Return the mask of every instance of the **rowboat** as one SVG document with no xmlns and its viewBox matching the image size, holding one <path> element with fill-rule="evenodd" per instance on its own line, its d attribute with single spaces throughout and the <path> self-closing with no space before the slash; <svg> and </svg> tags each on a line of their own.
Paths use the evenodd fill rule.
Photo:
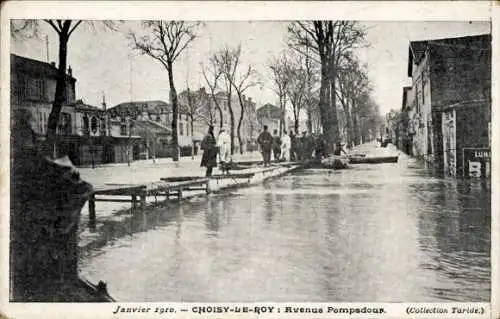
<svg viewBox="0 0 500 319">
<path fill-rule="evenodd" d="M 398 161 L 398 156 L 393 156 L 373 157 L 367 157 L 351 156 L 353 157 L 349 157 L 349 163 L 352 164 L 371 164 L 390 163 L 397 163 Z"/>
</svg>

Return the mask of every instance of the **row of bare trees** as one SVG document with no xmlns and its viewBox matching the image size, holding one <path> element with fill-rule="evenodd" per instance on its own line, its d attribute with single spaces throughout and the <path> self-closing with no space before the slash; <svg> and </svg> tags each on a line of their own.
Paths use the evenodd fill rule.
<svg viewBox="0 0 500 319">
<path fill-rule="evenodd" d="M 210 90 L 210 93 L 213 104 L 208 104 L 215 106 L 215 110 L 211 109 L 209 112 L 210 125 L 214 125 L 217 121 L 221 129 L 224 124 L 224 113 L 220 104 L 221 100 L 218 98 L 217 93 L 224 95 L 224 99 L 229 116 L 229 132 L 231 139 L 231 154 L 234 154 L 235 146 L 235 128 L 240 153 L 243 153 L 243 140 L 241 132 L 243 121 L 246 114 L 249 119 L 253 115 L 246 113 L 254 111 L 247 108 L 247 102 L 244 97 L 245 93 L 249 89 L 260 84 L 259 76 L 252 64 L 243 65 L 241 58 L 242 49 L 241 44 L 233 48 L 225 46 L 221 49 L 213 53 L 209 58 L 207 64 L 202 64 L 202 72 L 206 83 Z M 232 102 L 235 95 L 239 104 L 239 117 L 235 119 L 235 110 Z"/>
<path fill-rule="evenodd" d="M 299 126 L 299 115 L 301 110 L 305 109 L 308 116 L 308 132 L 312 132 L 312 123 L 311 119 L 314 108 L 315 93 L 318 89 L 318 78 L 317 74 L 318 68 L 309 55 L 298 54 L 288 51 L 283 53 L 280 57 L 275 57 L 269 64 L 269 68 L 271 72 L 270 78 L 273 86 L 273 89 L 277 96 L 279 101 L 279 107 L 281 111 L 280 126 L 280 134 L 284 132 L 285 124 L 286 105 L 291 105 L 294 119 L 293 129 L 298 132 Z"/>
<path fill-rule="evenodd" d="M 231 144 L 231 149 L 234 153 L 235 145 L 234 141 L 236 128 L 239 145 L 242 145 L 241 129 L 246 109 L 243 96 L 250 87 L 259 84 L 258 76 L 253 67 L 250 63 L 244 69 L 241 60 L 241 45 L 234 48 L 225 47 L 215 53 L 210 57 L 207 65 L 203 66 L 203 75 L 209 88 L 212 101 L 209 106 L 215 106 L 215 110 L 210 109 L 207 113 L 208 119 L 208 124 L 215 124 L 217 117 L 214 111 L 218 112 L 218 123 L 222 127 L 224 120 L 223 112 L 217 94 L 218 90 L 224 92 L 229 113 Z M 177 131 L 179 112 L 179 104 L 174 77 L 174 70 L 175 62 L 179 57 L 197 37 L 197 31 L 202 23 L 196 22 L 174 21 L 142 21 L 142 32 L 128 32 L 132 48 L 142 54 L 150 57 L 162 65 L 168 74 L 168 84 L 173 115 L 171 124 L 172 132 L 172 144 L 174 151 L 174 161 L 179 159 L 179 147 Z M 22 40 L 39 35 L 40 23 L 48 23 L 58 35 L 59 43 L 59 54 L 58 73 L 55 96 L 48 122 L 47 135 L 47 155 L 56 156 L 55 147 L 57 143 L 56 131 L 62 106 L 67 98 L 65 89 L 68 47 L 69 40 L 74 31 L 83 23 L 93 27 L 94 23 L 80 20 L 13 20 L 11 24 L 11 35 L 16 40 Z M 190 119 L 192 132 L 194 119 L 202 112 L 199 97 L 188 92 L 188 102 L 187 109 Z M 122 22 L 102 21 L 103 28 L 116 31 L 118 26 Z M 239 119 L 235 119 L 232 102 L 235 94 L 240 105 Z"/>
<path fill-rule="evenodd" d="M 275 90 L 278 96 L 281 110 L 280 133 L 284 128 L 284 119 L 287 100 L 291 104 L 294 116 L 294 128 L 298 131 L 299 115 L 300 111 L 305 108 L 308 115 L 308 130 L 311 131 L 311 117 L 317 97 L 322 129 L 327 143 L 327 151 L 331 152 L 340 138 L 339 124 L 337 110 L 337 98 L 344 109 L 349 143 L 357 143 L 359 139 L 358 124 L 362 112 L 365 117 L 374 115 L 365 108 L 374 108 L 374 103 L 370 96 L 369 84 L 366 73 L 357 61 L 354 54 L 355 49 L 363 45 L 366 32 L 358 23 L 350 21 L 298 21 L 290 24 L 288 30 L 288 43 L 295 54 L 286 54 L 272 61 L 270 67 Z M 251 63 L 244 66 L 241 60 L 242 49 L 240 45 L 234 48 L 224 47 L 211 55 L 207 63 L 202 65 L 202 73 L 210 92 L 212 102 L 208 113 L 209 125 L 218 122 L 222 128 L 225 119 L 217 92 L 223 91 L 229 115 L 232 154 L 235 148 L 235 132 L 242 152 L 243 143 L 241 129 L 246 110 L 246 104 L 243 97 L 248 88 L 261 84 L 257 73 Z M 200 23 L 180 21 L 143 21 L 142 25 L 143 29 L 141 35 L 130 31 L 129 38 L 133 48 L 142 54 L 151 57 L 163 66 L 168 74 L 168 84 L 173 114 L 172 121 L 172 143 L 175 150 L 174 160 L 178 160 L 179 150 L 177 131 L 177 124 L 179 112 L 179 103 L 174 80 L 174 66 L 177 59 L 196 38 Z M 47 139 L 49 145 L 56 146 L 56 132 L 60 112 L 66 97 L 65 85 L 68 45 L 71 35 L 82 23 L 93 26 L 92 22 L 77 20 L 20 20 L 11 22 L 12 37 L 21 39 L 27 35 L 36 35 L 42 22 L 47 23 L 59 36 L 59 53 L 58 76 L 54 101 L 48 122 Z M 188 107 L 192 123 L 199 106 L 197 102 L 188 97 Z M 105 29 L 116 30 L 120 22 L 102 21 Z M 232 102 L 235 95 L 240 105 L 238 120 L 236 120 Z"/>
<path fill-rule="evenodd" d="M 295 131 L 298 126 L 298 113 L 303 105 L 307 105 L 308 124 L 311 131 L 311 112 L 314 108 L 314 95 L 318 94 L 318 106 L 322 128 L 326 143 L 327 152 L 332 153 L 341 139 L 339 113 L 343 114 L 346 129 L 347 141 L 349 145 L 361 143 L 362 132 L 371 122 L 378 121 L 378 108 L 371 97 L 371 90 L 365 67 L 360 64 L 355 55 L 356 49 L 366 45 L 365 39 L 366 31 L 359 23 L 351 21 L 298 21 L 290 24 L 288 28 L 288 41 L 290 49 L 300 56 L 292 65 L 291 70 L 280 84 L 288 88 L 282 92 L 286 92 L 292 106 L 295 120 Z M 286 64 L 285 59 L 280 58 L 280 65 Z M 340 113 L 337 107 L 338 103 L 343 107 Z M 282 91 L 277 85 L 277 93 Z"/>
</svg>

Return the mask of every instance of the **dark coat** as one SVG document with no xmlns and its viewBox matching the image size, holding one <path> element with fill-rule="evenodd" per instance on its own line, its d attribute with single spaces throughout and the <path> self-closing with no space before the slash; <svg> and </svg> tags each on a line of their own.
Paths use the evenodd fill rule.
<svg viewBox="0 0 500 319">
<path fill-rule="evenodd" d="M 218 150 L 217 150 L 215 137 L 211 134 L 207 134 L 202 141 L 200 146 L 203 151 L 202 159 L 201 161 L 201 165 L 199 166 L 206 167 L 213 167 L 217 166 L 217 156 Z"/>
<path fill-rule="evenodd" d="M 280 137 L 278 136 L 273 136 L 273 150 L 281 150 L 281 146 L 282 142 Z"/>
<path fill-rule="evenodd" d="M 267 131 L 265 131 L 261 133 L 258 138 L 258 143 L 260 144 L 262 151 L 266 152 L 269 151 L 270 153 L 273 143 L 273 138 L 271 134 Z"/>
</svg>

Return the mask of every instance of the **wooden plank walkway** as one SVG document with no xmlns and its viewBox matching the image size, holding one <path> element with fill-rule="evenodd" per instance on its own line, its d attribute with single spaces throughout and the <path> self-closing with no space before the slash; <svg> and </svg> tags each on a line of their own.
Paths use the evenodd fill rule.
<svg viewBox="0 0 500 319">
<path fill-rule="evenodd" d="M 210 181 L 214 180 L 218 185 L 220 180 L 234 180 L 228 185 L 222 186 L 224 189 L 232 187 L 238 187 L 250 184 L 253 177 L 260 173 L 265 180 L 266 173 L 272 171 L 282 168 L 291 168 L 297 163 L 282 163 L 272 165 L 269 167 L 259 167 L 253 166 L 247 169 L 238 171 L 237 173 L 223 174 L 217 174 L 210 177 L 194 176 L 181 176 L 160 178 L 159 182 L 147 184 L 107 184 L 94 186 L 94 190 L 89 199 L 89 227 L 95 227 L 96 223 L 96 202 L 128 202 L 132 203 L 132 208 L 136 208 L 139 203 L 141 208 L 146 207 L 146 196 L 155 196 L 155 201 L 157 196 L 165 196 L 168 201 L 173 195 L 180 201 L 183 197 L 183 192 L 192 191 L 203 191 L 208 195 L 211 190 Z M 218 192 L 218 186 L 214 191 Z"/>
<path fill-rule="evenodd" d="M 137 207 L 138 199 L 139 197 L 140 201 L 140 206 L 144 207 L 146 203 L 146 185 L 130 184 L 105 184 L 103 185 L 94 186 L 94 189 L 89 199 L 89 223 L 91 226 L 95 226 L 96 216 L 95 203 L 99 201 L 103 202 L 128 202 L 132 203 L 133 208 Z M 130 196 L 130 199 L 124 199 L 108 198 L 111 196 L 122 196 L 120 197 Z M 106 196 L 106 198 L 96 197 L 97 196 Z"/>
<path fill-rule="evenodd" d="M 191 191 L 202 190 L 209 194 L 208 178 L 197 176 L 186 176 L 184 177 L 175 177 L 161 178 L 160 180 L 166 183 L 158 184 L 155 190 L 158 194 L 163 193 L 166 197 L 167 201 L 171 196 L 176 196 L 180 200 L 182 199 L 182 195 L 183 191 Z"/>
</svg>

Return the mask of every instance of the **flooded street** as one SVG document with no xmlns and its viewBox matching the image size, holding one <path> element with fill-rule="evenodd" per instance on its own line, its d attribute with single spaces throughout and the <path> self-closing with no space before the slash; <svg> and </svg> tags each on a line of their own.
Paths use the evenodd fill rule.
<svg viewBox="0 0 500 319">
<path fill-rule="evenodd" d="M 354 302 L 490 301 L 490 203 L 489 186 L 484 183 L 435 178 L 411 158 L 401 155 L 398 164 L 358 165 L 348 170 L 303 170 L 260 185 L 234 191 L 226 195 L 215 195 L 179 205 L 174 203 L 149 208 L 144 212 L 116 214 L 98 225 L 97 233 L 83 232 L 79 266 L 82 276 L 106 281 L 111 295 L 119 301 L 251 302 L 256 301 L 323 301 Z"/>
</svg>

